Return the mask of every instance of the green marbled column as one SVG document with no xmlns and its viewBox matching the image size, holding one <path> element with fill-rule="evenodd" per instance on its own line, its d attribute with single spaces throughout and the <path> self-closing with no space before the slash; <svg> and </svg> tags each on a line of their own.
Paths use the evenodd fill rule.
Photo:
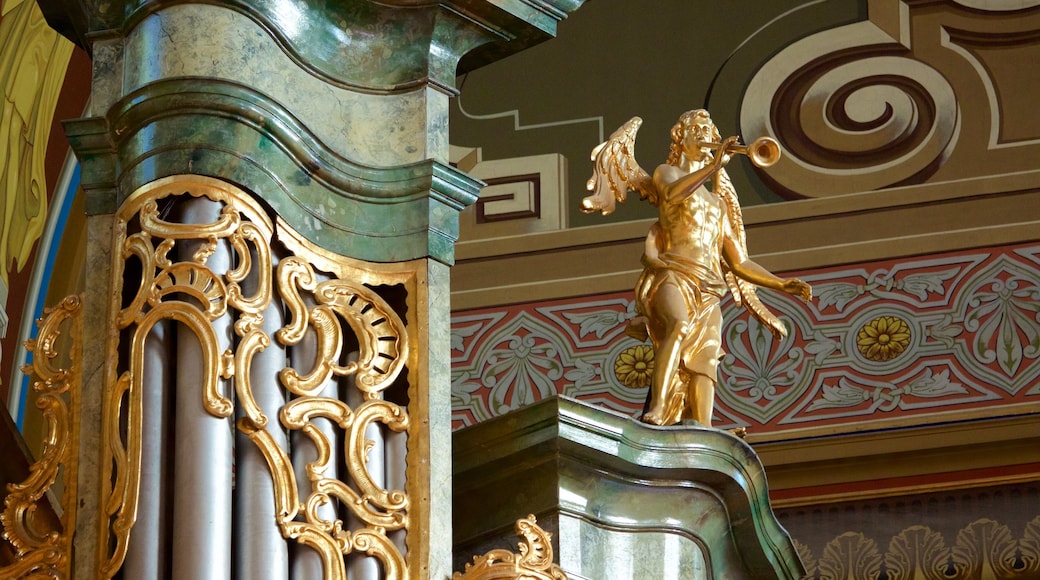
<svg viewBox="0 0 1040 580">
<path fill-rule="evenodd" d="M 112 227 L 111 216 L 135 189 L 166 176 L 190 174 L 219 178 L 252 193 L 313 244 L 345 256 L 380 263 L 426 260 L 425 317 L 431 326 L 423 331 L 421 376 L 408 379 L 428 388 L 428 409 L 416 416 L 414 436 L 426 441 L 423 461 L 429 461 L 427 493 L 415 500 L 430 505 L 428 532 L 409 538 L 409 550 L 424 554 L 414 577 L 445 578 L 451 574 L 450 464 L 449 267 L 453 262 L 459 212 L 476 198 L 480 183 L 448 165 L 448 107 L 457 72 L 473 69 L 554 36 L 557 24 L 585 0 L 379 0 L 236 0 L 199 2 L 159 0 L 41 0 L 53 26 L 92 53 L 94 70 L 91 109 L 86 118 L 66 122 L 66 131 L 81 162 L 92 231 L 100 243 L 90 245 L 88 263 L 96 264 L 87 308 L 101 309 L 115 289 L 99 265 L 111 263 L 111 242 L 101 230 Z M 82 504 L 77 539 L 77 578 L 93 577 L 98 548 L 90 539 L 96 532 L 100 499 L 93 494 Z M 81 454 L 81 463 L 98 463 L 99 445 L 91 438 Z M 106 327 L 88 327 L 87 344 L 105 345 Z M 82 470 L 81 490 L 97 488 L 97 469 Z M 87 353 L 86 367 L 103 367 L 105 352 L 102 347 Z M 84 417 L 84 424 L 100 424 L 98 416 Z M 88 394 L 101 392 L 100 382 Z"/>
</svg>

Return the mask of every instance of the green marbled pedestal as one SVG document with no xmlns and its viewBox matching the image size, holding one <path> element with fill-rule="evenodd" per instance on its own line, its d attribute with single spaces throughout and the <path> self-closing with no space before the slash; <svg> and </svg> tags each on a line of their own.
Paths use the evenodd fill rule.
<svg viewBox="0 0 1040 580">
<path fill-rule="evenodd" d="M 656 427 L 561 396 L 457 432 L 454 439 L 454 499 L 455 569 L 460 570 L 472 557 L 494 548 L 511 548 L 517 543 L 511 529 L 515 519 L 534 513 L 542 527 L 552 533 L 557 561 L 572 579 L 612 580 L 657 578 L 729 580 L 798 579 L 805 573 L 791 540 L 775 519 L 769 504 L 765 474 L 756 454 L 745 442 L 720 430 L 690 427 Z"/>
</svg>

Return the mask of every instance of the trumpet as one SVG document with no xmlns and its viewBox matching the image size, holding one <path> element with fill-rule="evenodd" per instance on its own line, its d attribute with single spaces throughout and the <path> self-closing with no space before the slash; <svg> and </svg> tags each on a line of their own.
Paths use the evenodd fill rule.
<svg viewBox="0 0 1040 580">
<path fill-rule="evenodd" d="M 776 163 L 781 158 L 781 151 L 779 145 L 776 140 L 764 136 L 755 140 L 749 145 L 737 144 L 726 151 L 730 154 L 740 154 L 747 155 L 752 163 L 756 166 L 762 168 L 768 167 Z M 698 146 L 714 150 L 720 149 L 722 143 L 710 142 L 698 142 Z"/>
</svg>

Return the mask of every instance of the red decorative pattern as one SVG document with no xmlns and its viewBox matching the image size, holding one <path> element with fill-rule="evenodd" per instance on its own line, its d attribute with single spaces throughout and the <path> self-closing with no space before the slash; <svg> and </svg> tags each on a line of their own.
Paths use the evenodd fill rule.
<svg viewBox="0 0 1040 580">
<path fill-rule="evenodd" d="M 764 301 L 778 313 L 790 330 L 788 338 L 778 340 L 729 300 L 725 302 L 724 355 L 720 369 L 715 422 L 717 427 L 752 427 L 757 434 L 839 424 L 851 426 L 882 419 L 918 417 L 926 424 L 934 413 L 1005 407 L 1010 414 L 1028 412 L 1040 401 L 1040 243 L 877 262 L 795 273 L 813 284 L 816 297 L 808 307 L 782 295 L 761 292 Z M 457 429 L 559 393 L 635 416 L 641 411 L 646 391 L 624 385 L 615 372 L 619 355 L 639 343 L 624 334 L 625 322 L 634 315 L 633 295 L 629 292 L 454 313 L 452 326 L 453 418 Z"/>
</svg>

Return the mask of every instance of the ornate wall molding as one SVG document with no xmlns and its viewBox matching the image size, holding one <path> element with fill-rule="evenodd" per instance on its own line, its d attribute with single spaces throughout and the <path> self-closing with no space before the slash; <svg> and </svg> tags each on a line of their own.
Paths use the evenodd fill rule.
<svg viewBox="0 0 1040 580">
<path fill-rule="evenodd" d="M 727 301 L 726 355 L 721 364 L 716 421 L 720 427 L 745 427 L 759 435 L 804 434 L 814 428 L 851 432 L 888 425 L 929 423 L 929 415 L 957 413 L 964 418 L 1034 412 L 1040 397 L 1040 365 L 1038 303 L 1040 296 L 1040 245 L 1028 244 L 883 261 L 798 273 L 814 285 L 816 296 L 808 310 L 769 292 L 762 298 L 781 315 L 792 332 L 779 341 Z M 631 292 L 455 312 L 452 338 L 454 427 L 478 422 L 558 393 L 568 395 L 634 416 L 640 412 L 646 394 L 643 386 L 653 361 L 623 329 L 634 313 Z"/>
<path fill-rule="evenodd" d="M 460 238 L 469 242 L 491 238 L 498 238 L 539 232 L 564 230 L 567 226 L 567 161 L 562 155 L 550 154 L 500 160 L 484 160 L 480 148 L 462 148 L 452 147 L 452 163 L 467 174 L 485 183 L 475 203 L 461 212 L 459 226 Z"/>
<path fill-rule="evenodd" d="M 786 152 L 780 162 L 761 174 L 771 185 L 793 197 L 822 197 L 920 183 L 931 183 L 1029 170 L 1040 151 L 1040 130 L 1029 95 L 1035 92 L 1035 79 L 1018 75 L 1019 64 L 1040 57 L 1040 7 L 1027 3 L 973 5 L 940 4 L 899 0 L 875 0 L 869 3 L 869 20 L 818 33 L 790 45 L 762 66 L 747 88 L 741 110 L 741 130 L 748 135 L 769 135 L 778 139 Z"/>
<path fill-rule="evenodd" d="M 796 538 L 795 544 L 808 572 L 806 580 L 841 578 L 873 578 L 881 580 L 986 578 L 996 580 L 1026 579 L 1040 576 L 1040 522 L 1035 483 L 1006 487 L 969 489 L 958 492 L 909 496 L 829 506 L 806 507 L 798 510 L 779 510 L 779 517 Z"/>
</svg>

